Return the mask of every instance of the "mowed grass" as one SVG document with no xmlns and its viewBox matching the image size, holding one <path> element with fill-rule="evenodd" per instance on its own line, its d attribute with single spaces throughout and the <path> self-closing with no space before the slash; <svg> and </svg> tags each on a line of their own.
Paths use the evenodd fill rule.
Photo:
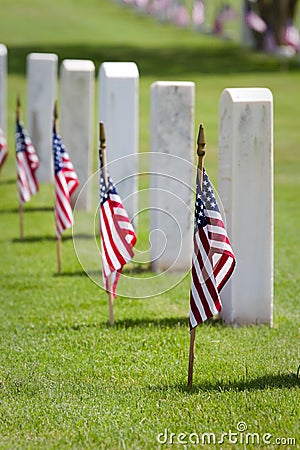
<svg viewBox="0 0 300 450">
<path fill-rule="evenodd" d="M 296 60 L 287 63 L 240 48 L 237 44 L 158 23 L 127 8 L 103 0 L 19 1 L 1 0 L 1 41 L 7 45 L 9 53 L 8 105 L 8 135 L 10 155 L 0 175 L 1 318 L 0 387 L 0 449 L 142 449 L 165 448 L 297 448 L 300 444 L 299 421 L 299 382 L 295 374 L 300 362 L 299 345 L 299 230 L 300 224 L 299 199 L 300 171 L 299 132 L 300 76 Z M 200 121 L 205 123 L 207 143 L 206 165 L 213 181 L 217 185 L 218 107 L 220 94 L 225 87 L 253 86 L 268 87 L 274 95 L 275 191 L 275 241 L 274 326 L 231 327 L 214 320 L 197 328 L 193 390 L 186 389 L 189 341 L 188 318 L 189 276 L 168 292 L 146 299 L 118 297 L 115 303 L 115 327 L 109 327 L 106 293 L 85 274 L 76 256 L 71 231 L 65 232 L 63 238 L 63 274 L 57 277 L 55 230 L 53 212 L 53 185 L 42 185 L 39 193 L 25 207 L 25 239 L 20 242 L 14 151 L 14 115 L 16 93 L 21 92 L 25 123 L 26 113 L 26 55 L 33 51 L 57 52 L 60 61 L 65 58 L 91 58 L 97 71 L 102 61 L 136 61 L 140 71 L 140 151 L 149 152 L 149 121 L 150 87 L 153 81 L 171 79 L 194 81 L 196 85 L 195 135 Z M 148 247 L 148 219 L 143 214 L 138 228 L 139 249 Z M 139 273 L 130 273 L 123 286 L 132 287 L 132 276 L 146 279 L 156 287 L 147 268 Z M 97 126 L 95 122 L 95 169 L 97 165 Z M 100 274 L 97 264 L 91 268 L 91 276 Z M 140 188 L 147 188 L 147 179 L 141 178 Z M 89 222 L 95 218 L 93 212 L 85 219 Z"/>
</svg>

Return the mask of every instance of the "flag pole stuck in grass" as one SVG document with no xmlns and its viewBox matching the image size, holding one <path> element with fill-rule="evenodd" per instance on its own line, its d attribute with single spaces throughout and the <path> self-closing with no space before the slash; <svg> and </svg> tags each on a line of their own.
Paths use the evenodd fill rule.
<svg viewBox="0 0 300 450">
<path fill-rule="evenodd" d="M 61 274 L 61 235 L 60 235 L 56 237 L 57 243 L 57 270 L 58 274 Z M 56 100 L 54 105 L 53 120 L 53 135 L 54 133 L 57 134 L 58 132 L 58 117 L 57 106 L 57 102 Z"/>
<path fill-rule="evenodd" d="M 18 94 L 16 104 L 16 149 L 17 171 L 17 183 L 19 199 L 20 236 L 22 240 L 24 236 L 24 203 L 29 201 L 32 195 L 36 194 L 38 190 L 38 182 L 35 173 L 39 166 L 39 160 L 28 134 L 21 123 L 21 104 L 20 97 Z"/>
<path fill-rule="evenodd" d="M 19 194 L 19 225 L 20 235 L 20 239 L 24 239 L 24 208 L 22 200 L 21 202 L 20 190 L 20 186 L 18 190 Z M 21 106 L 20 97 L 18 94 L 16 102 L 16 126 L 17 128 L 19 123 L 20 125 L 21 117 L 21 111 L 20 113 Z M 19 180 L 17 180 L 18 185 L 19 187 Z M 17 167 L 17 171 L 19 174 L 19 171 Z"/>
<path fill-rule="evenodd" d="M 68 228 L 71 228 L 73 224 L 73 216 L 70 197 L 79 184 L 78 178 L 65 147 L 58 133 L 58 122 L 57 103 L 55 102 L 54 110 L 53 131 L 53 153 L 55 178 L 54 182 L 55 186 L 55 216 L 56 228 L 57 250 L 57 258 L 58 274 L 61 274 L 61 236 L 63 231 Z"/>
<path fill-rule="evenodd" d="M 99 136 L 100 144 L 99 153 L 100 163 L 104 180 L 105 189 L 107 192 L 109 187 L 108 182 L 107 168 L 106 155 L 106 139 L 105 134 L 104 123 L 100 121 L 99 128 Z M 109 306 L 109 321 L 111 326 L 115 325 L 114 324 L 114 297 L 112 292 L 111 275 L 110 273 L 106 279 L 107 287 L 107 291 Z M 101 219 L 100 221 L 100 229 L 101 227 Z M 101 160 L 102 157 L 102 162 Z"/>
<path fill-rule="evenodd" d="M 114 317 L 113 302 L 116 295 L 116 289 L 121 273 L 123 266 L 133 258 L 133 248 L 136 242 L 136 235 L 120 197 L 117 192 L 116 188 L 108 173 L 106 161 L 106 143 L 104 125 L 101 121 L 99 127 L 99 138 L 100 142 L 99 149 L 100 171 L 100 229 L 102 248 L 102 270 L 104 285 L 108 295 L 109 303 L 110 325 L 114 325 Z"/>
<path fill-rule="evenodd" d="M 204 129 L 202 124 L 200 124 L 199 129 L 197 141 L 197 151 L 198 159 L 197 172 L 197 176 L 199 181 L 199 185 L 202 190 L 203 176 L 203 162 L 205 154 L 205 147 L 206 145 L 204 133 Z M 195 341 L 196 335 L 196 326 L 190 330 L 190 344 L 189 357 L 188 380 L 188 386 L 192 388 L 193 376 L 194 354 Z"/>
<path fill-rule="evenodd" d="M 203 167 L 203 160 L 205 153 L 204 149 L 206 144 L 204 134 L 204 129 L 202 124 L 200 124 L 197 142 L 198 166 L 197 170 L 196 191 L 195 211 L 194 234 L 194 247 L 192 265 L 192 274 L 190 294 L 190 344 L 188 378 L 188 386 L 192 388 L 193 378 L 194 350 L 195 345 L 196 327 L 201 323 L 219 313 L 221 309 L 220 291 L 232 273 L 235 265 L 235 257 L 233 253 L 214 193 L 211 183 Z"/>
</svg>

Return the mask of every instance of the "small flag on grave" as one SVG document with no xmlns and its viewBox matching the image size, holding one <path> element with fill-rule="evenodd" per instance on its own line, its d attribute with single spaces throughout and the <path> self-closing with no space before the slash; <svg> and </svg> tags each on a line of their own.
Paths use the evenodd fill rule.
<svg viewBox="0 0 300 450">
<path fill-rule="evenodd" d="M 192 265 L 192 278 L 190 294 L 190 327 L 193 328 L 199 324 L 217 314 L 221 311 L 221 303 L 219 293 L 222 288 L 231 275 L 235 265 L 235 259 L 211 184 L 206 172 L 203 168 L 203 180 L 201 189 L 199 183 L 199 177 L 197 177 L 196 199 L 195 208 L 194 241 L 194 249 Z"/>
<path fill-rule="evenodd" d="M 245 21 L 249 28 L 258 33 L 264 34 L 263 33 L 268 30 L 267 29 L 267 25 L 265 22 L 256 12 L 252 11 L 250 7 L 246 10 Z"/>
<path fill-rule="evenodd" d="M 204 24 L 205 20 L 205 8 L 204 4 L 202 0 L 195 0 L 193 4 L 192 15 L 192 19 L 194 26 L 200 26 Z"/>
<path fill-rule="evenodd" d="M 28 202 L 32 195 L 36 194 L 38 190 L 38 183 L 36 175 L 36 171 L 39 166 L 39 160 L 28 134 L 18 117 L 16 123 L 16 149 L 17 167 L 19 202 L 21 204 Z"/>
<path fill-rule="evenodd" d="M 57 127 L 58 120 L 57 105 L 55 101 L 53 128 L 53 139 L 52 141 L 55 177 L 54 183 L 55 187 L 55 204 L 54 208 L 56 228 L 57 250 L 57 254 L 58 274 L 61 274 L 61 235 L 64 230 L 72 227 L 73 223 L 73 214 L 71 204 L 71 196 L 79 184 L 78 177 L 60 136 Z"/>
<path fill-rule="evenodd" d="M 73 215 L 71 205 L 70 197 L 79 184 L 78 178 L 68 154 L 60 136 L 57 133 L 55 125 L 53 128 L 53 152 L 55 176 L 55 210 L 56 232 L 57 237 L 59 238 L 64 230 L 73 226 Z"/>
<path fill-rule="evenodd" d="M 20 239 L 23 239 L 24 235 L 24 204 L 30 200 L 31 196 L 37 193 L 38 189 L 38 183 L 36 175 L 36 172 L 39 166 L 39 160 L 28 134 L 21 123 L 21 102 L 18 94 L 16 104 L 16 131 L 15 135 L 16 141 L 17 177 L 17 184 L 19 200 L 19 210 L 20 232 Z"/>
<path fill-rule="evenodd" d="M 192 261 L 192 278 L 190 292 L 190 343 L 188 377 L 188 386 L 192 387 L 193 376 L 194 348 L 197 325 L 221 311 L 221 303 L 219 293 L 222 288 L 232 273 L 235 265 L 235 259 L 210 181 L 203 167 L 203 159 L 205 155 L 205 144 L 204 129 L 202 124 L 200 124 L 197 142 L 198 166 L 197 170 L 196 191 L 194 226 L 194 249 Z"/>
<path fill-rule="evenodd" d="M 102 247 L 102 269 L 104 284 L 106 290 L 109 296 L 110 314 L 110 322 L 112 326 L 114 322 L 113 315 L 113 300 L 116 296 L 116 288 L 124 265 L 130 261 L 134 255 L 133 248 L 137 240 L 135 232 L 113 182 L 108 173 L 106 165 L 104 124 L 100 122 L 100 147 L 99 151 L 100 167 L 100 228 Z"/>
</svg>

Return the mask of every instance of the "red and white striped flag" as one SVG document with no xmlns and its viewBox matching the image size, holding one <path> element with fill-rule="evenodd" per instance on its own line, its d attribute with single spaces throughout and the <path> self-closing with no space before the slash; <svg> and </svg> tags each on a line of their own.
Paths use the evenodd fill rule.
<svg viewBox="0 0 300 450">
<path fill-rule="evenodd" d="M 0 171 L 6 159 L 8 154 L 7 143 L 3 132 L 1 128 L 0 129 Z"/>
<path fill-rule="evenodd" d="M 257 14 L 249 8 L 246 12 L 246 16 L 245 17 L 246 23 L 250 29 L 262 34 L 263 33 L 267 30 L 267 25 L 263 19 Z"/>
<path fill-rule="evenodd" d="M 200 190 L 198 178 L 197 182 L 195 212 L 194 241 L 194 249 L 192 265 L 192 277 L 190 295 L 190 329 L 194 328 L 199 324 L 220 312 L 221 308 L 220 291 L 232 273 L 235 265 L 235 257 L 233 253 L 211 184 L 205 170 L 203 170 L 203 182 L 202 191 Z"/>
<path fill-rule="evenodd" d="M 38 190 L 38 182 L 36 176 L 36 171 L 39 166 L 39 160 L 28 134 L 18 119 L 16 122 L 16 147 L 17 169 L 17 174 L 18 178 L 17 183 L 18 187 L 19 199 L 20 204 L 22 204 L 29 201 L 32 195 L 36 194 Z"/>
<path fill-rule="evenodd" d="M 79 184 L 79 181 L 64 145 L 61 140 L 61 138 L 56 132 L 55 128 L 53 128 L 53 154 L 54 160 L 55 182 L 55 209 L 56 231 L 57 238 L 59 238 L 64 230 L 73 226 L 73 216 L 70 199 L 72 194 Z"/>
<path fill-rule="evenodd" d="M 285 44 L 290 46 L 297 50 L 299 49 L 300 41 L 300 35 L 298 30 L 292 23 L 288 23 L 288 24 L 285 30 L 284 38 Z"/>
<path fill-rule="evenodd" d="M 202 0 L 195 0 L 193 4 L 192 15 L 192 20 L 194 25 L 197 26 L 204 24 L 205 20 L 205 8 L 204 4 Z"/>
<path fill-rule="evenodd" d="M 109 175 L 107 177 L 108 186 L 106 186 L 103 171 L 102 157 L 100 160 L 100 227 L 102 247 L 102 271 L 105 289 L 116 297 L 116 287 L 122 271 L 123 266 L 133 258 L 133 248 L 136 242 L 136 235 L 123 204 Z M 107 279 L 111 276 L 111 289 Z"/>
</svg>

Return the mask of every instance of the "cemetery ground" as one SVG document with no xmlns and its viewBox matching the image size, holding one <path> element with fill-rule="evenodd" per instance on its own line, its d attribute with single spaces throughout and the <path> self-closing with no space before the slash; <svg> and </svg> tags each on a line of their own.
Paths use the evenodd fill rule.
<svg viewBox="0 0 300 450">
<path fill-rule="evenodd" d="M 299 381 L 295 374 L 300 363 L 299 346 L 299 237 L 300 221 L 299 198 L 300 171 L 299 90 L 299 68 L 294 60 L 287 63 L 240 48 L 237 44 L 158 23 L 121 6 L 102 0 L 46 2 L 29 0 L 16 2 L 3 0 L 1 41 L 8 47 L 8 132 L 9 156 L 0 175 L 1 262 L 0 447 L 4 449 L 38 448 L 43 449 L 142 449 L 183 447 L 196 448 L 197 437 L 206 439 L 200 448 L 296 448 L 300 443 L 299 420 Z M 189 286 L 189 276 L 168 292 L 149 299 L 117 298 L 115 304 L 115 327 L 109 327 L 107 295 L 86 276 L 76 257 L 70 230 L 63 235 L 63 274 L 56 276 L 56 249 L 52 185 L 41 185 L 39 193 L 25 207 L 25 239 L 20 242 L 14 150 L 14 115 L 16 94 L 20 92 L 23 104 L 23 115 L 26 126 L 26 55 L 33 51 L 58 53 L 59 58 L 91 58 L 97 67 L 105 60 L 136 61 L 140 71 L 140 152 L 149 151 L 150 84 L 158 80 L 194 81 L 196 85 L 195 135 L 199 122 L 205 122 L 207 149 L 205 164 L 213 182 L 217 186 L 218 104 L 221 91 L 227 87 L 269 87 L 274 97 L 275 268 L 274 273 L 274 325 L 234 327 L 213 320 L 197 328 L 194 388 L 187 390 Z M 146 249 L 148 244 L 148 216 L 141 215 L 138 231 L 139 248 Z M 97 169 L 97 126 L 95 122 L 95 140 L 94 165 Z M 147 177 L 140 177 L 140 189 L 148 186 Z M 151 271 L 142 271 L 135 276 L 149 276 Z"/>
</svg>

